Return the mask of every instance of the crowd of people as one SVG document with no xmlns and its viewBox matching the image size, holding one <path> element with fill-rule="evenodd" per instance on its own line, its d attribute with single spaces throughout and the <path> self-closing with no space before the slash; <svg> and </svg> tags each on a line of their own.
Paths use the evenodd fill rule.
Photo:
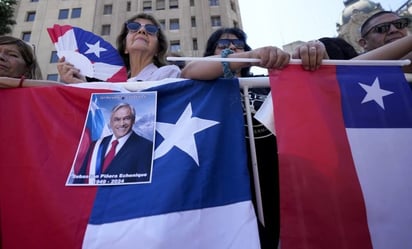
<svg viewBox="0 0 412 249">
<path fill-rule="evenodd" d="M 251 66 L 281 69 L 287 66 L 291 58 L 301 59 L 303 69 L 314 71 L 320 67 L 324 59 L 359 60 L 385 60 L 412 59 L 412 36 L 408 35 L 408 27 L 411 21 L 390 11 L 381 11 L 370 16 L 361 26 L 359 44 L 365 52 L 359 53 L 347 42 L 341 38 L 335 37 L 325 37 L 305 43 L 296 48 L 294 52 L 290 54 L 275 46 L 267 46 L 253 49 L 247 43 L 247 34 L 239 28 L 221 28 L 212 33 L 209 38 L 203 56 L 233 58 L 260 59 L 256 62 L 223 62 L 210 60 L 206 61 L 192 61 L 180 67 L 166 61 L 168 46 L 168 41 L 160 24 L 152 15 L 145 13 L 139 14 L 126 21 L 117 39 L 117 50 L 123 59 L 128 71 L 129 82 L 159 80 L 167 78 L 184 78 L 200 80 L 211 80 L 219 78 L 249 77 L 253 76 L 250 71 Z M 265 226 L 260 226 L 262 248 L 277 248 L 279 233 L 279 196 L 277 186 L 278 180 L 277 165 L 276 144 L 276 137 L 272 134 L 256 141 L 262 194 L 263 206 L 265 217 Z M 0 36 L 0 82 L 11 81 L 17 86 L 22 86 L 25 80 L 40 80 L 41 76 L 32 47 L 20 39 L 8 36 Z M 66 84 L 86 82 L 86 77 L 80 74 L 80 70 L 61 57 L 57 66 L 61 82 Z M 250 96 L 259 96 L 260 100 L 264 99 L 269 92 L 268 88 L 250 89 Z M 403 67 L 406 74 L 412 72 L 412 65 Z"/>
<path fill-rule="evenodd" d="M 408 41 L 408 28 L 410 20 L 391 11 L 380 11 L 369 17 L 360 28 L 361 37 L 358 42 L 365 51 L 359 54 L 348 42 L 338 37 L 324 37 L 317 40 L 307 42 L 295 49 L 292 55 L 275 46 L 269 46 L 253 49 L 246 43 L 246 34 L 239 28 L 221 28 L 210 35 L 204 55 L 209 56 L 236 58 L 248 58 L 259 59 L 259 62 L 240 62 L 224 63 L 209 61 L 194 61 L 179 67 L 165 60 L 168 50 L 168 40 L 158 21 L 152 15 L 145 13 L 138 14 L 125 22 L 120 33 L 117 38 L 117 49 L 125 64 L 129 74 L 129 81 L 140 81 L 157 80 L 168 78 L 212 79 L 224 76 L 231 76 L 242 77 L 251 76 L 249 68 L 253 66 L 282 69 L 288 64 L 290 58 L 302 59 L 302 67 L 307 70 L 316 70 L 321 64 L 323 59 L 357 59 L 383 60 L 408 59 L 412 57 Z M 1 57 L 2 65 L 0 73 L 0 77 L 33 79 L 42 80 L 41 72 L 36 60 L 33 47 L 20 39 L 3 35 L 0 39 Z M 80 70 L 69 63 L 62 57 L 57 65 L 61 83 L 79 83 L 87 81 L 86 77 L 80 74 Z M 406 66 L 404 72 L 411 72 L 412 66 Z"/>
<path fill-rule="evenodd" d="M 347 42 L 340 37 L 324 37 L 317 40 L 307 42 L 298 47 L 291 55 L 276 46 L 269 46 L 253 49 L 246 43 L 246 34 L 240 28 L 221 28 L 210 35 L 204 55 L 218 57 L 259 59 L 259 62 L 240 62 L 222 63 L 214 61 L 193 61 L 180 67 L 166 61 L 168 46 L 168 40 L 158 21 L 150 14 L 142 13 L 135 16 L 126 21 L 117 39 L 117 49 L 125 64 L 129 74 L 129 81 L 148 81 L 170 78 L 212 79 L 224 76 L 243 77 L 252 76 L 249 69 L 253 66 L 282 69 L 289 63 L 290 58 L 302 59 L 302 67 L 307 70 L 316 70 L 321 64 L 323 59 L 358 59 L 383 60 L 408 59 L 412 57 L 409 45 L 408 28 L 410 20 L 391 11 L 380 11 L 369 17 L 360 28 L 361 37 L 358 42 L 365 52 L 359 53 Z M 0 41 L 2 66 L 0 77 L 32 79 L 38 80 L 42 79 L 41 73 L 35 57 L 34 50 L 30 45 L 20 39 L 9 36 L 1 36 Z M 62 57 L 57 65 L 61 83 L 79 83 L 87 81 L 86 77 L 80 74 L 80 70 L 68 62 Z M 405 66 L 405 72 L 412 72 L 412 66 Z"/>
</svg>

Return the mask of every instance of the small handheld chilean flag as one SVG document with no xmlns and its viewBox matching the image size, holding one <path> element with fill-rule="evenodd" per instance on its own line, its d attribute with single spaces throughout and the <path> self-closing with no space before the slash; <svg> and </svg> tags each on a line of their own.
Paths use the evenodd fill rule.
<svg viewBox="0 0 412 249">
<path fill-rule="evenodd" d="M 80 70 L 81 74 L 91 78 L 95 78 L 103 81 L 112 82 L 123 82 L 127 81 L 127 70 L 121 57 L 116 49 L 111 44 L 92 32 L 86 31 L 80 28 L 67 25 L 63 25 L 63 26 L 55 24 L 52 28 L 47 29 L 50 37 L 56 48 L 59 58 L 64 56 L 66 60 L 71 63 Z"/>
</svg>

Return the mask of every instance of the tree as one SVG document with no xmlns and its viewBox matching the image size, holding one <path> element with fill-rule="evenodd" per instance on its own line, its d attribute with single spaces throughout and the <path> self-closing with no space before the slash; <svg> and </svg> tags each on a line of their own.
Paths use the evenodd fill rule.
<svg viewBox="0 0 412 249">
<path fill-rule="evenodd" d="M 14 7 L 12 6 L 16 5 L 16 0 L 0 0 L 0 35 L 11 33 L 11 29 L 10 25 L 12 25 L 16 24 L 15 20 L 13 19 L 14 15 Z"/>
</svg>

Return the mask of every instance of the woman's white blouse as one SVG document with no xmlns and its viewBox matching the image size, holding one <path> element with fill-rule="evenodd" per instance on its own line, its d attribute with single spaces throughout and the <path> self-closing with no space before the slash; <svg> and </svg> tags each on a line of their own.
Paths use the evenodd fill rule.
<svg viewBox="0 0 412 249">
<path fill-rule="evenodd" d="M 155 81 L 162 80 L 168 78 L 179 78 L 180 76 L 181 71 L 178 66 L 174 65 L 168 65 L 160 67 L 160 68 L 155 65 L 152 63 L 148 65 L 137 75 L 128 79 L 127 81 L 129 82 L 144 81 Z"/>
</svg>

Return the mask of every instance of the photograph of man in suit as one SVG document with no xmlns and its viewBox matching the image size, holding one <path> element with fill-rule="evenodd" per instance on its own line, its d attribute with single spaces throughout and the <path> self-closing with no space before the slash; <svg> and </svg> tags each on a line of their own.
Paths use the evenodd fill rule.
<svg viewBox="0 0 412 249">
<path fill-rule="evenodd" d="M 134 107 L 127 103 L 120 103 L 113 107 L 111 112 L 109 126 L 113 134 L 104 137 L 98 140 L 90 146 L 84 161 L 80 169 L 79 175 L 89 175 L 89 178 L 85 179 L 78 178 L 74 179 L 73 183 L 89 183 L 88 179 L 94 179 L 94 184 L 117 184 L 139 182 L 146 182 L 150 180 L 152 165 L 153 142 L 139 135 L 132 129 L 136 118 L 136 112 Z"/>
</svg>

